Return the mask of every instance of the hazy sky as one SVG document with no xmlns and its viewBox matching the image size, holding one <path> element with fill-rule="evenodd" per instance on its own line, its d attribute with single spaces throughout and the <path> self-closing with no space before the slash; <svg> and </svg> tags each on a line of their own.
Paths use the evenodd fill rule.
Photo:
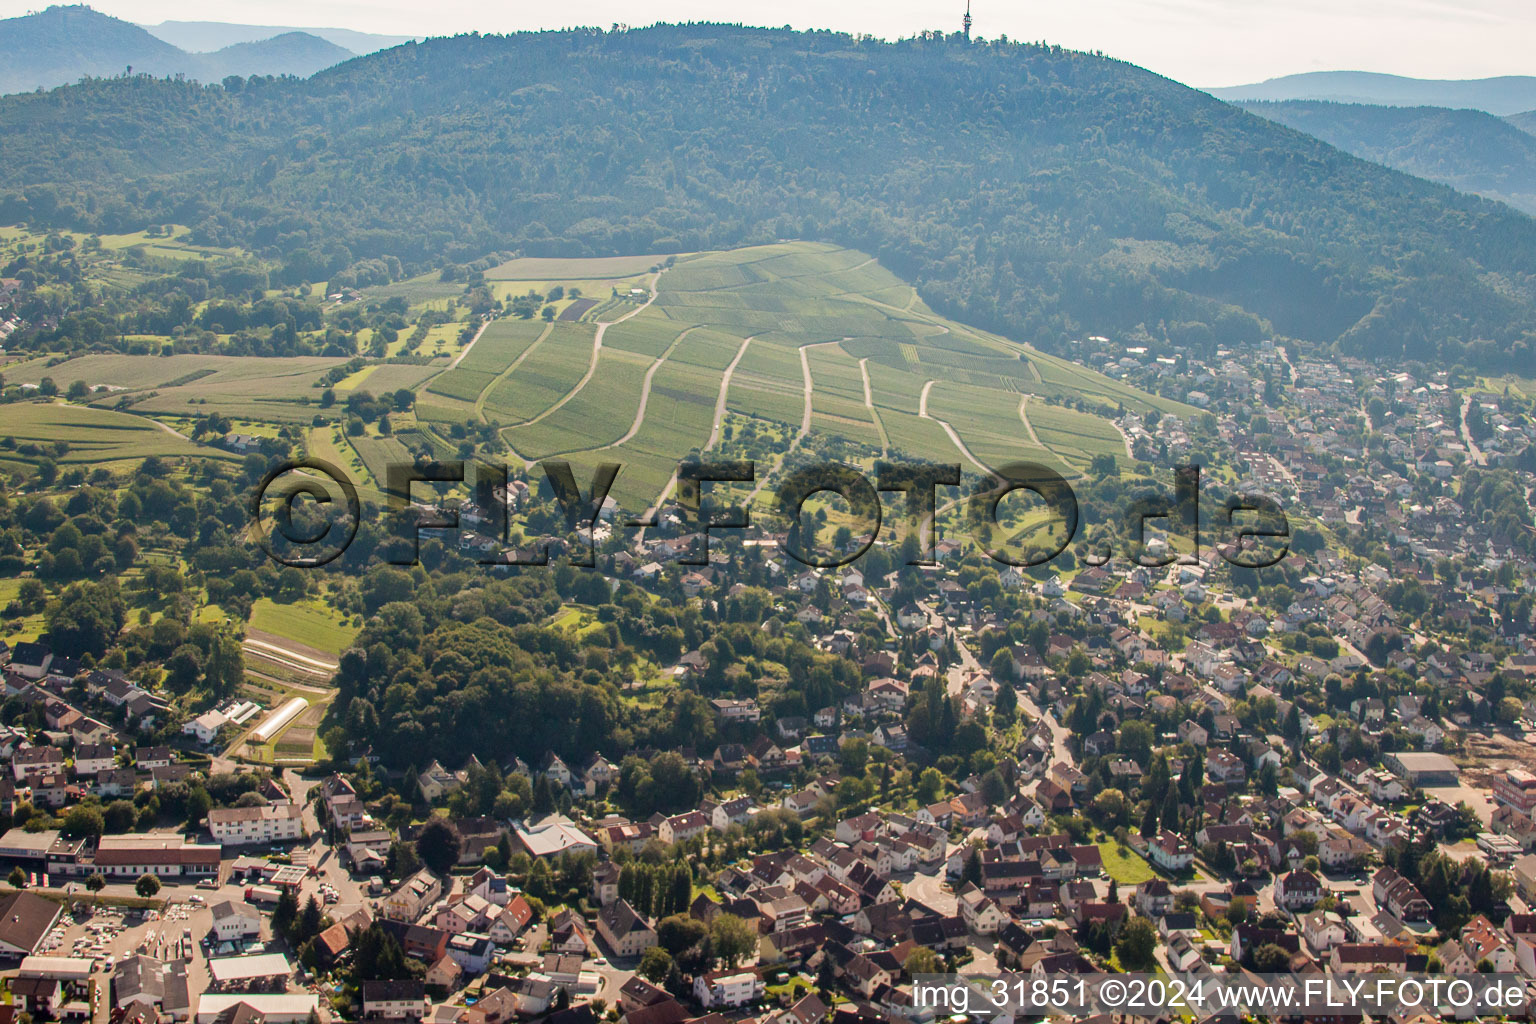
<svg viewBox="0 0 1536 1024">
<path fill-rule="evenodd" d="M 976 34 L 1052 42 L 1078 49 L 1097 49 L 1196 86 L 1223 86 L 1310 70 L 1355 69 L 1433 78 L 1471 78 L 1536 72 L 1536 5 L 1527 0 L 1104 0 L 1059 0 L 1055 3 L 974 0 Z M 154 23 L 168 19 L 347 28 L 385 33 L 437 35 L 476 30 L 490 32 L 585 25 L 701 20 L 863 32 L 890 38 L 927 28 L 958 29 L 965 0 L 920 3 L 915 0 L 781 0 L 751 4 L 736 0 L 568 0 L 553 4 L 487 2 L 483 0 L 241 0 L 89 0 L 94 8 L 136 23 Z M 0 0 L 0 15 L 15 16 L 42 7 L 39 1 Z"/>
</svg>

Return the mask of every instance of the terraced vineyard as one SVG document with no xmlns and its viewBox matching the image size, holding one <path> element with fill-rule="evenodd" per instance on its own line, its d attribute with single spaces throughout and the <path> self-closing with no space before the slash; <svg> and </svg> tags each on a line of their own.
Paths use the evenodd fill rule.
<svg viewBox="0 0 1536 1024">
<path fill-rule="evenodd" d="M 448 346 L 418 364 L 361 361 L 337 380 L 342 358 L 252 358 L 206 355 L 92 355 L 12 361 L 6 379 L 21 384 L 80 381 L 96 389 L 82 406 L 28 405 L 14 408 L 0 463 L 29 464 L 48 456 L 63 466 L 197 452 L 239 458 L 187 439 L 195 416 L 223 413 L 238 431 L 301 438 L 306 449 L 351 473 L 367 499 L 379 500 L 388 464 L 420 457 L 453 458 L 497 436 L 515 461 L 567 457 L 583 471 L 604 460 L 623 464 L 613 495 L 629 512 L 643 512 L 667 494 L 678 462 L 701 453 L 757 461 L 759 501 L 785 462 L 816 458 L 869 465 L 882 456 L 959 463 L 972 478 L 1021 459 L 1044 461 L 1070 476 L 1101 455 L 1127 456 L 1124 438 L 1110 418 L 1116 408 L 1193 412 L 1070 363 L 934 314 L 908 285 L 863 253 L 824 244 L 782 244 L 666 258 L 512 260 L 487 276 L 517 293 L 546 278 L 584 296 L 572 319 L 496 319 L 475 333 L 465 320 L 439 326 Z M 393 434 L 347 421 L 347 403 L 358 394 L 389 395 L 403 388 L 416 392 L 415 409 L 394 417 Z M 414 284 L 426 309 L 442 289 L 423 278 Z M 372 290 L 367 301 L 394 297 L 401 284 Z M 336 401 L 321 403 L 323 386 L 334 381 Z"/>
<path fill-rule="evenodd" d="M 1045 461 L 1069 475 L 1083 471 L 1095 455 L 1127 456 L 1123 437 L 1107 416 L 1118 406 L 1189 413 L 1175 403 L 1141 393 L 1092 371 L 933 314 L 909 286 L 862 252 L 821 244 L 787 243 L 682 257 L 651 279 L 652 300 L 606 300 L 581 323 L 494 322 L 458 365 L 426 382 L 416 406 L 421 421 L 496 423 L 514 454 L 529 463 L 558 455 L 587 470 L 601 460 L 623 463 L 614 496 L 627 510 L 642 511 L 660 499 L 679 460 L 704 450 L 731 450 L 737 427 L 755 421 L 764 429 L 754 436 L 778 438 L 775 451 L 757 452 L 760 480 L 793 446 L 867 463 L 884 454 L 959 463 L 973 475 L 1022 458 Z M 584 276 L 631 271 L 645 261 L 591 267 Z M 582 261 L 560 261 L 549 272 L 583 277 Z M 1093 413 L 1065 407 L 1067 401 L 1086 405 Z M 523 266 L 505 273 L 528 275 L 535 267 Z"/>
</svg>

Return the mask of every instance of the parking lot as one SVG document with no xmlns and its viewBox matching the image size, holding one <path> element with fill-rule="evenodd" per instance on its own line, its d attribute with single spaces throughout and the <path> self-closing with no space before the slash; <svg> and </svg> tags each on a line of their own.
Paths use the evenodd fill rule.
<svg viewBox="0 0 1536 1024">
<path fill-rule="evenodd" d="M 164 882 L 157 898 L 165 901 L 163 910 L 142 911 L 105 904 L 98 900 L 134 897 L 132 881 L 110 883 L 99 895 L 89 892 L 81 881 L 71 881 L 53 888 L 66 898 L 64 913 L 38 950 L 38 954 L 90 958 L 103 995 L 94 1009 L 93 1024 L 106 1024 L 110 1014 L 110 990 L 106 982 L 115 966 L 138 952 L 163 960 L 181 960 L 187 967 L 190 992 L 207 991 L 209 956 L 258 951 L 249 943 L 243 949 L 207 942 L 213 926 L 212 906 L 224 901 L 242 901 L 252 883 L 232 880 L 216 885 L 210 881 L 188 882 Z M 298 890 L 301 907 L 312 895 L 321 899 L 327 913 L 336 919 L 365 904 L 365 897 L 330 852 L 317 841 L 287 851 L 296 860 L 312 859 L 316 874 L 306 877 Z M 283 953 L 292 959 L 292 952 L 280 943 L 272 943 L 269 923 L 270 905 L 264 905 L 260 942 L 266 951 Z M 241 855 L 261 857 L 271 852 L 265 847 L 233 847 L 222 869 L 227 877 L 233 859 Z M 15 975 L 15 967 L 4 974 Z"/>
<path fill-rule="evenodd" d="M 95 908 L 87 901 L 77 901 L 71 909 L 67 909 L 38 950 L 38 954 L 91 959 L 95 971 L 110 971 L 117 961 L 136 952 L 142 952 L 162 960 L 184 958 L 188 944 L 186 929 L 194 913 L 201 909 L 196 903 L 170 903 L 164 912 L 153 910 L 138 911 L 109 906 Z"/>
<path fill-rule="evenodd" d="M 242 901 L 258 881 L 230 877 L 236 860 L 274 858 L 280 863 L 292 863 L 306 871 L 297 893 L 301 908 L 313 896 L 321 900 L 326 914 L 337 921 L 363 906 L 372 909 L 377 899 L 366 894 L 366 882 L 353 879 L 342 865 L 338 853 L 325 846 L 311 808 L 305 805 L 304 820 L 310 841 L 279 846 L 255 845 L 226 847 L 221 872 L 224 882 L 163 879 L 157 898 L 164 908 L 141 911 L 111 904 L 136 898 L 133 879 L 112 880 L 100 893 L 89 893 L 82 880 L 53 877 L 49 892 L 64 897 L 64 914 L 36 952 L 46 955 L 79 957 L 93 961 L 92 983 L 100 992 L 91 1024 L 107 1024 L 111 1012 L 110 977 L 115 966 L 139 952 L 163 961 L 182 961 L 187 967 L 189 991 L 199 994 L 209 988 L 208 958 L 254 952 L 279 952 L 294 960 L 294 952 L 270 936 L 271 904 L 252 901 L 263 912 L 260 938 L 242 945 L 212 941 L 213 906 L 223 901 Z M 620 988 L 633 974 L 633 963 L 617 964 L 599 957 L 588 961 L 584 970 L 598 976 L 601 983 L 591 997 L 616 1005 Z M 543 938 L 544 926 L 538 924 L 505 960 L 535 968 L 543 961 L 536 952 Z M 284 776 L 296 798 L 303 802 L 314 782 L 288 771 Z M 304 990 L 296 980 L 290 980 L 290 990 Z M 0 976 L 16 974 L 14 967 Z"/>
</svg>

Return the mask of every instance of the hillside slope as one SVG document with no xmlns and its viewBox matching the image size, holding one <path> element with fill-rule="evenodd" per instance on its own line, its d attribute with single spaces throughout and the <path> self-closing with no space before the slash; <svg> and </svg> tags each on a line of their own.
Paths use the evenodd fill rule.
<svg viewBox="0 0 1536 1024">
<path fill-rule="evenodd" d="M 648 280 L 649 301 L 627 298 L 604 301 L 582 322 L 501 321 L 492 325 L 459 364 L 422 384 L 415 413 L 448 443 L 453 428 L 471 420 L 502 425 L 501 438 L 525 461 L 565 457 L 588 472 L 601 461 L 624 465 L 614 495 L 628 510 L 642 511 L 663 496 L 678 462 L 693 453 L 756 460 L 760 483 L 779 465 L 815 454 L 845 462 L 904 457 L 960 464 L 966 476 L 978 478 L 1010 462 L 1033 461 L 1077 477 L 1100 454 L 1128 463 L 1127 443 L 1110 418 L 1120 409 L 1193 415 L 1195 410 L 1132 388 L 1087 369 L 932 313 L 913 288 L 863 252 L 824 244 L 782 243 L 686 256 Z M 566 261 L 569 275 L 604 261 Z"/>
<path fill-rule="evenodd" d="M 107 16 L 83 6 L 53 6 L 39 13 L 0 21 L 0 47 L 8 56 L 0 71 L 0 92 L 22 92 L 68 84 L 85 77 L 111 78 L 128 72 L 155 76 L 182 75 L 199 81 L 216 82 L 229 75 L 293 75 L 304 77 L 353 57 L 353 52 L 312 35 L 296 31 L 257 41 L 244 42 L 209 53 L 189 53 L 128 22 Z"/>
<path fill-rule="evenodd" d="M 1232 102 L 1305 100 L 1392 106 L 1467 108 L 1502 116 L 1536 108 L 1536 76 L 1509 76 L 1467 80 L 1432 80 L 1356 71 L 1306 72 L 1272 79 L 1259 83 L 1206 90 L 1212 94 Z"/>
<path fill-rule="evenodd" d="M 1250 342 L 1272 331 L 1357 353 L 1508 364 L 1527 359 L 1536 324 L 1536 223 L 1516 212 L 1352 158 L 1314 139 L 1122 62 L 1050 47 L 928 39 L 888 43 L 833 34 L 692 25 L 613 33 L 586 31 L 428 40 L 354 60 L 304 81 L 257 82 L 236 93 L 173 82 L 106 82 L 0 102 L 0 127 L 17 145 L 0 174 L 0 220 L 70 223 L 97 230 L 172 222 L 192 225 L 197 242 L 242 243 L 286 260 L 288 280 L 318 280 L 347 260 L 392 255 L 418 268 L 514 248 L 543 256 L 719 249 L 796 236 L 861 248 L 915 284 L 936 311 L 1057 350 L 1083 334 L 1146 331 L 1201 348 Z"/>
<path fill-rule="evenodd" d="M 1427 107 L 1396 107 L 1299 101 L 1278 103 L 1246 103 L 1242 106 L 1254 113 L 1315 136 L 1354 155 L 1464 191 L 1503 201 L 1528 213 L 1536 213 L 1536 139 L 1507 120 L 1476 110 Z"/>
<path fill-rule="evenodd" d="M 106 76 L 122 74 L 129 65 L 142 74 L 164 75 L 187 71 L 189 55 L 134 25 L 102 15 L 84 6 L 55 6 L 37 14 L 0 21 L 0 48 L 8 55 L 0 70 L 0 92 L 16 92 L 71 83 L 83 76 Z"/>
</svg>

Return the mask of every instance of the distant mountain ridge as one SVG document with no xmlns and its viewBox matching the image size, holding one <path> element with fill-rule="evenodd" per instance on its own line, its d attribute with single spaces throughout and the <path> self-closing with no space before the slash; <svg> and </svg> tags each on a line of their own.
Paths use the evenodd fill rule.
<svg viewBox="0 0 1536 1024">
<path fill-rule="evenodd" d="M 1357 71 L 1331 71 L 1298 74 L 1271 79 L 1259 83 L 1204 90 L 1229 102 L 1304 100 L 1403 107 L 1425 106 L 1476 109 L 1500 117 L 1536 110 L 1536 76 L 1509 76 L 1468 80 L 1433 80 Z"/>
<path fill-rule="evenodd" d="M 321 28 L 290 26 L 266 26 L 206 21 L 166 21 L 156 24 L 140 24 L 141 28 L 163 41 L 191 53 L 205 53 L 244 43 L 256 42 L 291 33 L 301 33 L 320 38 L 359 56 L 412 41 L 418 37 L 369 33 L 342 28 Z"/>
<path fill-rule="evenodd" d="M 284 33 L 268 39 L 240 43 L 209 53 L 189 53 L 128 22 L 113 18 L 83 5 L 51 7 L 39 13 L 0 21 L 0 50 L 8 55 L 0 70 L 0 92 L 11 93 L 70 84 L 84 77 L 113 77 L 129 71 L 160 77 L 180 74 L 199 81 L 216 82 L 228 76 L 275 75 L 307 76 L 353 57 L 353 52 L 316 36 L 300 32 Z"/>
<path fill-rule="evenodd" d="M 1512 122 L 1478 110 L 1431 107 L 1400 107 L 1308 101 L 1242 103 L 1245 110 L 1314 136 L 1354 155 L 1467 192 L 1502 201 L 1531 214 L 1536 214 L 1536 138 Z"/>
<path fill-rule="evenodd" d="M 189 54 L 203 59 L 204 63 L 217 69 L 207 77 L 215 81 L 230 74 L 249 75 L 253 74 L 290 75 L 302 78 L 351 58 L 352 53 L 322 38 L 302 32 L 295 31 L 260 40 L 234 44 L 208 54 Z"/>
</svg>

